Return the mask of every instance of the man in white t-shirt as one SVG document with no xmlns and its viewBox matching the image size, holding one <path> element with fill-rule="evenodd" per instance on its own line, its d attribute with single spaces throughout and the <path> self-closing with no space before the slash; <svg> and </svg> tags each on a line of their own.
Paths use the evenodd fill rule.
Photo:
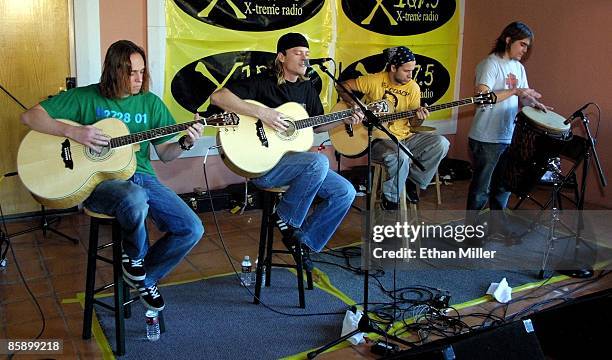
<svg viewBox="0 0 612 360">
<path fill-rule="evenodd" d="M 522 22 L 512 22 L 502 31 L 488 57 L 479 63 L 476 69 L 475 88 L 476 93 L 494 91 L 497 96 L 497 103 L 490 108 L 477 109 L 469 134 L 469 149 L 472 160 L 473 176 L 469 188 L 467 203 L 468 217 L 467 222 L 474 223 L 478 212 L 483 209 L 488 201 L 491 210 L 502 210 L 506 207 L 510 194 L 494 176 L 499 170 L 499 159 L 511 142 L 515 117 L 519 110 L 519 99 L 522 105 L 528 105 L 545 111 L 550 108 L 539 102 L 540 94 L 529 87 L 525 68 L 521 62 L 527 59 L 533 45 L 533 32 Z"/>
</svg>

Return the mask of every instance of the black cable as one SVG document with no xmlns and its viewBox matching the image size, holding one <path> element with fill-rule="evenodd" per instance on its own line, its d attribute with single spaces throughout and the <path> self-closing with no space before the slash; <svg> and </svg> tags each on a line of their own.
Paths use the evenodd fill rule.
<svg viewBox="0 0 612 360">
<path fill-rule="evenodd" d="M 590 279 L 574 281 L 569 283 L 564 282 L 557 286 L 551 288 L 543 294 L 531 296 L 527 296 L 538 290 L 552 278 L 548 278 L 548 279 L 530 292 L 512 300 L 505 304 L 502 304 L 492 309 L 488 314 L 492 314 L 504 306 L 504 314 L 502 318 L 506 321 L 515 319 L 518 316 L 528 312 L 531 310 L 547 304 L 553 301 L 557 301 L 561 300 L 566 301 L 572 298 L 568 296 L 587 286 L 601 280 L 612 272 L 608 271 L 602 271 L 597 277 Z M 570 291 L 565 292 L 564 296 L 549 299 L 536 303 L 532 304 L 526 308 L 508 317 L 507 312 L 509 305 L 518 303 L 518 302 L 540 298 L 565 287 L 574 285 L 581 284 Z"/>
<path fill-rule="evenodd" d="M 0 89 L 2 90 L 11 98 L 25 110 L 28 110 L 28 108 L 24 105 L 14 96 L 6 89 L 0 83 Z"/>
<path fill-rule="evenodd" d="M 6 221 L 3 212 L 2 207 L 0 202 L 0 217 L 7 241 L 7 247 L 10 248 L 14 261 L 16 267 L 18 271 L 20 277 L 29 295 L 34 302 L 40 315 L 42 323 L 41 328 L 35 339 L 40 339 L 45 330 L 46 326 L 46 320 L 44 314 L 40 305 L 38 301 L 31 290 L 28 284 L 22 271 L 15 253 L 10 240 L 10 236 L 6 225 Z M 8 359 L 11 360 L 16 353 L 8 354 Z"/>
<path fill-rule="evenodd" d="M 436 294 L 448 293 L 447 291 L 427 286 L 412 286 L 401 288 L 394 286 L 394 290 L 387 290 L 381 282 L 379 278 L 385 273 L 381 270 L 378 276 L 371 274 L 370 275 L 377 283 L 382 292 L 390 299 L 390 302 L 369 302 L 370 307 L 369 312 L 376 317 L 371 321 L 378 326 L 384 327 L 383 331 L 387 332 L 396 321 L 403 321 L 405 326 L 408 318 L 412 318 L 416 308 L 423 307 L 432 307 L 428 305 L 434 298 Z M 316 261 L 319 263 L 327 264 L 339 267 L 347 271 L 361 275 L 363 272 L 359 269 L 352 266 L 348 267 L 341 264 L 325 261 Z M 325 254 L 337 258 L 343 258 L 345 254 Z M 396 333 L 405 332 L 405 328 L 400 328 L 395 331 Z M 353 251 L 360 248 L 349 247 L 345 250 Z M 361 302 L 354 305 L 363 305 Z M 337 249 L 336 252 L 342 252 Z"/>
<path fill-rule="evenodd" d="M 598 121 L 596 130 L 594 138 L 595 141 L 598 137 L 599 130 L 600 126 L 601 118 L 601 110 L 600 106 L 596 103 L 590 103 L 593 104 L 598 110 Z"/>
<path fill-rule="evenodd" d="M 511 321 L 518 317 L 528 313 L 532 310 L 537 309 L 544 305 L 548 304 L 552 302 L 561 301 L 566 302 L 573 299 L 570 295 L 602 279 L 610 274 L 609 270 L 608 272 L 603 272 L 599 275 L 593 279 L 581 280 L 570 283 L 564 283 L 558 286 L 553 288 L 544 295 L 568 286 L 579 284 L 578 286 L 571 290 L 565 292 L 564 296 L 548 299 L 542 301 L 537 303 L 532 304 L 528 307 L 516 313 L 511 315 L 508 319 Z"/>
</svg>

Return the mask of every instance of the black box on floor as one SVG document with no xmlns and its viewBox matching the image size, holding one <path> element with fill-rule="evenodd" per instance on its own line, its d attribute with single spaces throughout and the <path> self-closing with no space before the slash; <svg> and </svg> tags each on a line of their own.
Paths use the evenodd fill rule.
<svg viewBox="0 0 612 360">
<path fill-rule="evenodd" d="M 245 200 L 245 183 L 239 183 L 237 184 L 233 184 L 226 186 L 225 191 L 229 194 L 230 200 L 230 208 L 238 207 L 241 208 L 244 206 Z M 245 210 L 258 209 L 262 209 L 262 201 L 261 190 L 255 186 L 250 182 L 248 182 L 247 192 L 246 197 L 246 206 Z"/>
<path fill-rule="evenodd" d="M 197 192 L 192 192 L 188 193 L 178 194 L 196 213 L 209 212 L 212 210 L 209 195 L 207 192 L 195 193 Z M 223 189 L 221 190 L 213 190 L 210 192 L 212 197 L 212 203 L 215 210 L 224 210 L 230 208 L 230 195 Z"/>
<path fill-rule="evenodd" d="M 355 189 L 359 191 L 361 186 L 365 189 L 367 183 L 368 169 L 367 165 L 358 165 L 351 168 L 340 171 L 340 174 L 348 180 L 354 185 Z"/>
</svg>

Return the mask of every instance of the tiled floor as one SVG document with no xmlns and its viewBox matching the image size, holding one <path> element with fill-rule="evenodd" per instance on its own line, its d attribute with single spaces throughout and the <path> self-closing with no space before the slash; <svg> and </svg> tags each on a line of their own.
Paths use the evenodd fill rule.
<svg viewBox="0 0 612 360">
<path fill-rule="evenodd" d="M 45 315 L 46 324 L 42 338 L 64 338 L 64 355 L 56 358 L 100 358 L 102 354 L 94 339 L 85 341 L 81 339 L 82 321 L 82 307 L 77 303 L 62 303 L 63 299 L 74 298 L 76 293 L 84 291 L 85 282 L 86 250 L 89 224 L 86 215 L 76 214 L 62 217 L 58 229 L 80 240 L 79 244 L 73 244 L 55 235 L 44 238 L 41 231 L 35 231 L 12 239 L 15 257 L 9 253 L 7 266 L 0 274 L 0 339 L 33 338 L 39 333 L 42 323 L 37 309 L 20 278 L 17 268 L 18 263 L 30 289 L 38 301 Z M 206 226 L 207 234 L 185 259 L 163 282 L 172 282 L 231 272 L 232 268 L 225 253 L 211 214 L 207 213 L 201 216 Z M 256 258 L 260 220 L 260 211 L 249 211 L 240 216 L 221 211 L 217 217 L 225 245 L 234 266 L 238 267 L 243 256 L 248 254 L 252 258 Z M 421 194 L 422 200 L 420 205 L 422 209 L 447 209 L 460 210 L 464 207 L 467 181 L 442 186 L 442 206 L 436 207 L 435 202 L 435 192 L 433 188 Z M 328 245 L 333 247 L 348 244 L 360 238 L 361 218 L 357 210 L 352 210 Z M 350 347 L 325 354 L 322 358 L 354 359 L 373 358 L 367 346 Z M 14 233 L 35 224 L 32 220 L 8 223 L 9 233 Z M 612 286 L 612 282 L 609 276 L 605 281 L 583 289 L 581 294 Z M 496 303 L 488 303 L 464 309 L 464 313 L 492 310 Z M 110 281 L 112 272 L 109 266 L 102 266 L 98 271 L 99 281 Z M 151 238 L 155 239 L 160 234 L 151 226 Z M 520 310 L 521 306 L 512 306 L 510 312 Z M 109 237 L 108 230 L 102 229 L 104 236 Z M 356 204 L 363 204 L 363 198 L 358 198 Z M 24 358 L 29 356 L 16 356 L 15 359 Z M 546 286 L 541 292 L 546 294 Z"/>
</svg>

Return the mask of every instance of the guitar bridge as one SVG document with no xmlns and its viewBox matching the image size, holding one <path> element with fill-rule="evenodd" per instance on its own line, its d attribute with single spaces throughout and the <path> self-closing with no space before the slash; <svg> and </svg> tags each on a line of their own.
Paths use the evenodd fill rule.
<svg viewBox="0 0 612 360">
<path fill-rule="evenodd" d="M 64 164 L 65 168 L 67 168 L 73 170 L 73 166 L 74 164 L 72 158 L 72 156 L 69 139 L 66 139 L 65 141 L 61 143 L 62 147 L 61 148 L 61 153 L 60 155 Z"/>
<path fill-rule="evenodd" d="M 269 145 L 268 141 L 263 124 L 263 122 L 259 119 L 256 123 L 256 128 L 257 136 L 263 146 L 268 147 Z"/>
<path fill-rule="evenodd" d="M 353 127 L 351 124 L 345 124 L 345 128 L 347 133 L 349 137 L 353 137 L 354 136 Z"/>
</svg>

